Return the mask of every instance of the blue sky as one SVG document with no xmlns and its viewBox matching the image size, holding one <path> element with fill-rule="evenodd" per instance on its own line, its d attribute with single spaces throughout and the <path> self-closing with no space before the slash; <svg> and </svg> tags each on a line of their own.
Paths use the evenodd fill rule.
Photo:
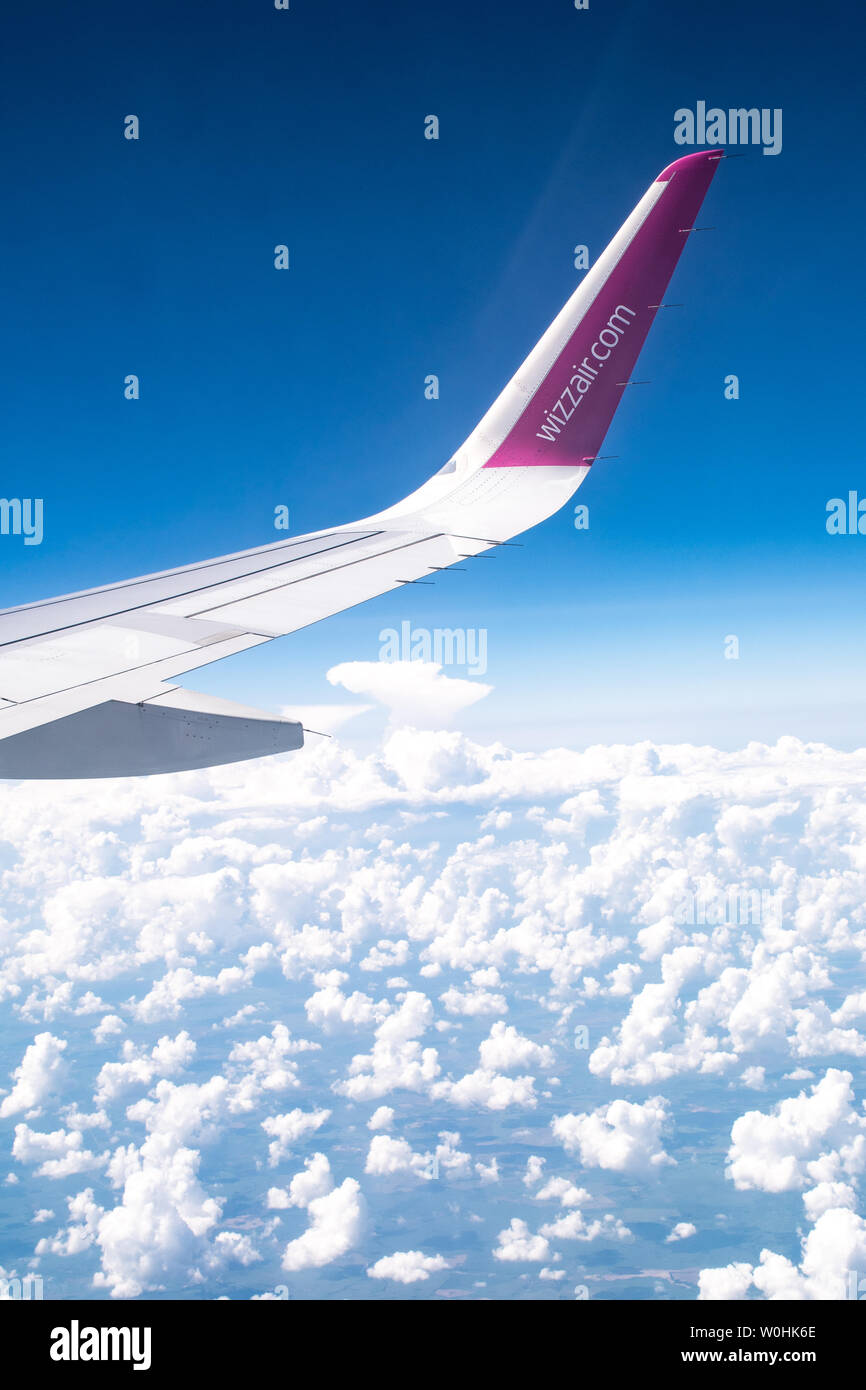
<svg viewBox="0 0 866 1390">
<path fill-rule="evenodd" d="M 670 295 L 685 305 L 657 321 L 640 364 L 651 384 L 627 395 L 607 440 L 618 461 L 597 468 L 579 496 L 590 506 L 590 532 L 575 533 L 568 509 L 528 536 L 526 545 L 422 594 L 387 598 L 274 648 L 196 677 L 200 686 L 273 705 L 324 697 L 323 672 L 338 659 L 375 659 L 380 628 L 401 621 L 487 627 L 494 694 L 469 716 L 473 731 L 532 741 L 538 708 L 568 742 L 648 736 L 706 738 L 723 745 L 787 732 L 857 744 L 865 667 L 857 611 L 866 541 L 825 535 L 825 501 L 859 485 L 852 423 L 859 384 L 860 209 L 863 193 L 849 154 L 859 79 L 842 7 L 803 8 L 811 81 L 803 83 L 804 31 L 791 4 L 731 4 L 719 22 L 684 5 L 565 4 L 410 7 L 294 4 L 289 12 L 217 2 L 194 14 L 157 2 L 143 12 L 94 3 L 79 11 L 54 3 L 8 21 L 4 106 L 13 137 L 3 152 L 7 268 L 4 493 L 45 498 L 47 537 L 39 550 L 3 539 L 4 600 L 10 604 L 269 541 L 274 506 L 288 504 L 294 533 L 349 520 L 395 500 L 439 467 L 469 431 L 577 282 L 570 248 L 584 242 L 595 257 L 659 169 L 675 156 L 673 111 L 696 102 L 783 108 L 783 152 L 724 163 L 702 218 L 717 228 L 687 246 Z M 132 111 L 142 119 L 138 143 L 122 139 L 122 118 Z M 741 641 L 740 663 L 723 662 L 723 638 L 733 632 Z M 272 247 L 290 245 L 292 270 L 274 271 Z M 140 375 L 141 400 L 122 399 L 126 373 Z M 441 140 L 423 140 L 423 117 L 440 115 Z M 741 400 L 723 399 L 726 373 L 740 375 Z M 426 373 L 440 375 L 441 399 L 423 399 Z"/>
</svg>

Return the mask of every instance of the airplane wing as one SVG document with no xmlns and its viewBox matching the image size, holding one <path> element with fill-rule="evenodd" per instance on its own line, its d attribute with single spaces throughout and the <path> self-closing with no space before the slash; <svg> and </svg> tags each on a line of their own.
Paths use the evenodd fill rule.
<svg viewBox="0 0 866 1390">
<path fill-rule="evenodd" d="M 557 511 L 582 483 L 597 455 L 722 153 L 715 151 L 686 155 L 661 172 L 487 413 L 442 470 L 399 504 L 362 521 L 179 568 L 0 612 L 0 778 L 45 778 L 125 776 L 198 768 L 301 747 L 301 724 L 179 688 L 176 677 L 435 574 L 503 543 Z"/>
</svg>

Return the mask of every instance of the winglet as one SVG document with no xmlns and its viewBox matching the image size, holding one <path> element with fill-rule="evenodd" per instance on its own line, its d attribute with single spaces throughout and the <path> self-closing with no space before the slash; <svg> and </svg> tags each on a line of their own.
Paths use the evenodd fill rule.
<svg viewBox="0 0 866 1390">
<path fill-rule="evenodd" d="M 623 392 L 719 162 L 723 152 L 716 150 L 691 153 L 671 163 L 662 171 L 467 442 L 494 444 L 483 466 L 490 468 L 536 465 L 585 466 L 597 456 Z"/>
</svg>

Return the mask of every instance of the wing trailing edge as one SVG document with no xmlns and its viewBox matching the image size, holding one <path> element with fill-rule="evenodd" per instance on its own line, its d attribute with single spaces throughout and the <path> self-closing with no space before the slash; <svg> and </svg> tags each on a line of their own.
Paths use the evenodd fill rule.
<svg viewBox="0 0 866 1390">
<path fill-rule="evenodd" d="M 173 688 L 141 704 L 112 699 L 0 741 L 0 778 L 38 779 L 127 777 L 199 769 L 298 749 L 305 743 L 302 724 L 211 697 Z"/>
</svg>

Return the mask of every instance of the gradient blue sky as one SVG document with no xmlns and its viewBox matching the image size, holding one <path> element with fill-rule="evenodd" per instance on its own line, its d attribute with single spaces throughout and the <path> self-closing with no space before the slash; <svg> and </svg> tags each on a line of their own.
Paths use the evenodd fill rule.
<svg viewBox="0 0 866 1390">
<path fill-rule="evenodd" d="M 294 533 L 349 520 L 398 499 L 441 465 L 461 442 L 577 283 L 571 248 L 586 242 L 594 259 L 658 171 L 681 151 L 673 142 L 674 110 L 696 103 L 783 108 L 783 152 L 722 163 L 701 218 L 717 228 L 688 245 L 668 297 L 686 306 L 659 317 L 640 362 L 650 386 L 628 392 L 606 442 L 619 461 L 598 465 L 578 496 L 590 506 L 590 531 L 575 533 L 570 508 L 526 536 L 524 544 L 425 590 L 404 591 L 190 678 L 190 685 L 270 707 L 335 698 L 323 675 L 337 661 L 376 659 L 379 629 L 400 624 L 486 627 L 493 694 L 462 717 L 468 731 L 521 745 L 686 738 L 729 746 L 790 733 L 847 747 L 861 745 L 866 684 L 862 611 L 866 537 L 827 537 L 825 502 L 866 484 L 854 423 L 861 386 L 862 189 L 856 154 L 861 82 L 853 5 L 618 3 L 596 0 L 582 13 L 565 1 L 416 5 L 293 2 L 287 14 L 268 2 L 73 6 L 52 1 L 3 21 L 4 439 L 1 495 L 45 498 L 45 543 L 36 549 L 1 537 L 2 603 L 10 605 L 274 540 L 273 507 L 288 504 Z M 273 270 L 273 246 L 290 245 L 292 270 Z M 141 401 L 123 400 L 123 377 L 140 375 Z M 140 115 L 141 140 L 123 139 L 123 116 Z M 423 118 L 440 116 L 441 140 L 423 140 Z M 739 635 L 741 660 L 722 659 L 727 633 Z M 741 400 L 725 401 L 722 381 L 740 375 Z M 439 374 L 441 399 L 424 400 L 424 377 Z"/>
</svg>

